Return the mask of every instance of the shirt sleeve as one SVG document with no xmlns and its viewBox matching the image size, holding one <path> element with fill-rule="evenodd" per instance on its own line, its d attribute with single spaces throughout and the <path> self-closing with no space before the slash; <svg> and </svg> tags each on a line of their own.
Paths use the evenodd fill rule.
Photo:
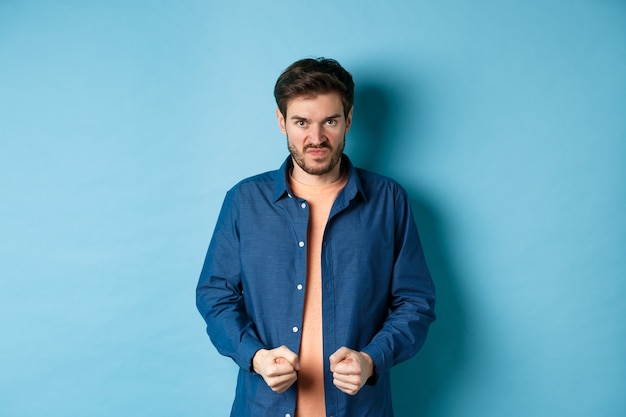
<svg viewBox="0 0 626 417">
<path fill-rule="evenodd" d="M 393 366 L 414 356 L 424 344 L 430 324 L 435 320 L 434 308 L 435 304 L 435 289 L 428 269 L 408 198 L 404 190 L 399 189 L 395 199 L 395 221 L 394 262 L 391 279 L 388 305 L 389 313 L 382 327 L 367 346 L 361 350 L 370 355 L 374 363 L 376 375 L 388 372 Z"/>
<path fill-rule="evenodd" d="M 250 320 L 245 308 L 241 280 L 240 255 L 240 248 L 237 217 L 238 213 L 235 193 L 232 189 L 226 196 L 207 253 L 196 290 L 196 305 L 207 325 L 207 332 L 214 345 L 220 354 L 230 357 L 243 369 L 251 371 L 251 361 L 255 353 L 263 347 L 256 333 L 254 323 Z"/>
</svg>

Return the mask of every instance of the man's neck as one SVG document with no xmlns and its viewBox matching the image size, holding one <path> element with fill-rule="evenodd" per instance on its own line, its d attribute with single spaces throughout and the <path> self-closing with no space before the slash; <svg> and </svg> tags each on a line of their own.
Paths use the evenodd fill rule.
<svg viewBox="0 0 626 417">
<path fill-rule="evenodd" d="M 314 186 L 320 186 L 332 184 L 340 179 L 342 175 L 341 162 L 340 162 L 329 172 L 325 174 L 319 175 L 310 174 L 306 172 L 298 165 L 294 161 L 293 169 L 291 174 L 293 178 L 300 183 L 305 185 Z"/>
</svg>

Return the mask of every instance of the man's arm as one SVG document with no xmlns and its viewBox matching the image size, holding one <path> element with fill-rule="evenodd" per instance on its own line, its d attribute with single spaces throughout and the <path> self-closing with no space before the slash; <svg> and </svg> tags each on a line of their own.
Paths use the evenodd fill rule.
<svg viewBox="0 0 626 417">
<path fill-rule="evenodd" d="M 435 320 L 434 308 L 435 304 L 435 289 L 426 262 L 408 198 L 405 191 L 399 187 L 395 203 L 396 214 L 395 219 L 394 263 L 392 271 L 388 306 L 389 313 L 382 327 L 367 346 L 360 351 L 370 356 L 374 364 L 374 374 L 382 374 L 390 370 L 395 365 L 415 355 L 424 343 L 431 323 Z"/>
<path fill-rule="evenodd" d="M 221 354 L 232 358 L 241 368 L 251 371 L 252 359 L 256 352 L 265 347 L 258 338 L 254 324 L 250 319 L 245 308 L 241 280 L 240 257 L 240 247 L 238 233 L 238 212 L 236 198 L 232 190 L 227 193 L 209 246 L 196 291 L 196 306 L 207 324 L 207 332 L 216 348 Z"/>
</svg>

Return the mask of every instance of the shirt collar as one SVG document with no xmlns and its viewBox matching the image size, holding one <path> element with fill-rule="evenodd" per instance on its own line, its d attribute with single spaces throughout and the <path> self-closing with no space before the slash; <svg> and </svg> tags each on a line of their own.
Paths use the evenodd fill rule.
<svg viewBox="0 0 626 417">
<path fill-rule="evenodd" d="M 357 193 L 361 195 L 364 200 L 368 200 L 362 185 L 357 168 L 352 163 L 346 154 L 342 154 L 342 163 L 343 169 L 346 169 L 348 173 L 348 180 L 344 189 L 344 194 L 348 201 L 355 197 Z M 275 186 L 273 200 L 275 202 L 285 196 L 290 198 L 293 196 L 293 192 L 289 187 L 289 182 L 288 177 L 293 167 L 293 160 L 289 155 L 275 174 Z"/>
</svg>

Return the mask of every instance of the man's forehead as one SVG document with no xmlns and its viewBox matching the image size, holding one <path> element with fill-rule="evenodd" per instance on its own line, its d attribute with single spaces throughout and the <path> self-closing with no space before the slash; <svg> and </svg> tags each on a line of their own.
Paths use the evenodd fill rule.
<svg viewBox="0 0 626 417">
<path fill-rule="evenodd" d="M 323 114 L 327 117 L 343 114 L 343 103 L 339 94 L 332 92 L 331 93 L 321 94 L 311 94 L 298 96 L 288 101 L 286 110 L 289 117 L 305 112 L 308 113 Z"/>
</svg>

